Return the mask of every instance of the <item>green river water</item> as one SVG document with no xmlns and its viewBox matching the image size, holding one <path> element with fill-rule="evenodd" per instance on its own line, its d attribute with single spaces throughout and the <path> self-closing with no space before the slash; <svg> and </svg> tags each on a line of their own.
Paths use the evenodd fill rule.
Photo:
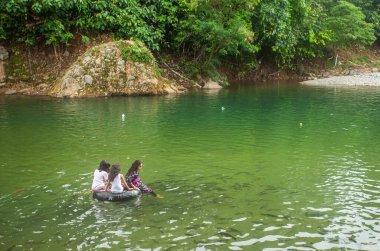
<svg viewBox="0 0 380 251">
<path fill-rule="evenodd" d="M 380 250 L 380 88 L 351 88 L 341 89 L 310 87 L 293 84 L 267 84 L 256 86 L 239 86 L 227 90 L 191 93 L 180 96 L 95 98 L 91 99 L 58 99 L 38 97 L 0 97 L 0 250 L 268 250 Z M 92 199 L 90 191 L 93 172 L 103 158 L 120 165 L 124 174 L 135 159 L 143 160 L 142 180 L 164 198 L 158 199 L 148 195 L 123 203 L 101 202 Z"/>
</svg>

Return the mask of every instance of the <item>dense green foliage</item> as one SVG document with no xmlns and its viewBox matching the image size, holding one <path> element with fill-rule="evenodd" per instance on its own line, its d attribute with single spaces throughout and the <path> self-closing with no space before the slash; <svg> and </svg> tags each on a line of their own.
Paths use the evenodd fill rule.
<svg viewBox="0 0 380 251">
<path fill-rule="evenodd" d="M 254 55 L 258 48 L 253 42 L 254 35 L 251 28 L 251 16 L 257 1 L 247 0 L 243 1 L 239 0 L 211 0 L 209 1 L 192 1 L 188 6 L 188 10 L 186 18 L 182 19 L 179 23 L 176 35 L 173 41 L 178 53 L 183 53 L 189 55 L 193 64 L 197 64 L 201 62 L 207 68 L 211 68 L 215 65 L 220 64 L 223 59 L 228 58 L 245 58 L 246 62 L 251 62 L 256 57 Z"/>
<path fill-rule="evenodd" d="M 324 12 L 322 6 L 311 0 L 263 0 L 258 7 L 258 10 L 254 20 L 259 24 L 256 29 L 260 46 L 264 53 L 274 54 L 276 61 L 278 65 L 289 65 L 294 58 L 314 57 L 319 55 L 326 42 L 330 39 L 329 32 L 324 26 L 323 22 Z"/>
<path fill-rule="evenodd" d="M 331 46 L 338 48 L 351 43 L 369 45 L 380 37 L 380 0 L 349 0 L 345 1 L 325 0 L 0 0 L 0 41 L 16 42 L 31 45 L 42 43 L 55 46 L 69 45 L 74 36 L 81 35 L 83 42 L 87 42 L 93 33 L 112 33 L 116 38 L 135 39 L 142 41 L 155 52 L 165 47 L 188 61 L 198 69 L 211 69 L 220 64 L 233 61 L 252 67 L 262 58 L 273 60 L 280 66 L 290 66 L 297 60 L 321 55 L 325 48 Z"/>
<path fill-rule="evenodd" d="M 0 7 L 0 18 L 1 23 L 0 36 L 3 38 L 15 39 L 16 41 L 32 45 L 42 40 L 47 44 L 67 44 L 73 36 L 73 32 L 79 30 L 84 33 L 93 31 L 102 32 L 110 32 L 121 38 L 135 37 L 143 41 L 152 49 L 158 50 L 164 42 L 165 33 L 171 31 L 171 26 L 178 22 L 176 14 L 178 13 L 177 9 L 179 5 L 175 1 L 153 0 L 140 1 L 136 0 L 114 0 L 110 1 L 106 0 L 2 0 Z"/>
<path fill-rule="evenodd" d="M 353 3 L 355 6 L 360 7 L 363 12 L 365 16 L 366 21 L 374 25 L 375 27 L 376 35 L 378 39 L 380 36 L 380 1 L 378 0 L 349 0 L 349 2 Z"/>
<path fill-rule="evenodd" d="M 331 38 L 331 42 L 336 45 L 347 45 L 353 43 L 360 43 L 370 45 L 374 42 L 376 38 L 374 34 L 374 24 L 368 23 L 365 20 L 365 16 L 361 9 L 353 4 L 345 1 L 340 1 L 329 10 L 329 15 L 325 22 L 328 29 L 332 31 L 333 36 Z"/>
</svg>

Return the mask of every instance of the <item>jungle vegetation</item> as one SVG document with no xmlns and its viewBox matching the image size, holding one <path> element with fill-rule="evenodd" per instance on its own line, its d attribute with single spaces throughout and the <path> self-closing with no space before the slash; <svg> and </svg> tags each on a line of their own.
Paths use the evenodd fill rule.
<svg viewBox="0 0 380 251">
<path fill-rule="evenodd" d="M 89 42 L 93 33 L 110 33 L 116 38 L 141 40 L 154 52 L 169 51 L 180 58 L 185 58 L 189 66 L 193 66 L 195 72 L 201 69 L 211 72 L 215 67 L 232 62 L 249 67 L 256 67 L 261 60 L 270 58 L 279 67 L 291 67 L 298 60 L 314 58 L 323 55 L 328 50 L 335 50 L 350 45 L 369 46 L 379 40 L 380 32 L 380 0 L 210 0 L 0 0 L 0 43 L 13 43 L 31 46 L 42 43 L 54 47 L 69 45 L 74 36 L 81 36 L 83 43 Z"/>
</svg>

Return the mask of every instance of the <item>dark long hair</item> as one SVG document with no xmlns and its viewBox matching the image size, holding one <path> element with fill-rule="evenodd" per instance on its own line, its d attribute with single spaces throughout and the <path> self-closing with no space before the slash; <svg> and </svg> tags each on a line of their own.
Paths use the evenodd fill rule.
<svg viewBox="0 0 380 251">
<path fill-rule="evenodd" d="M 108 161 L 104 160 L 102 160 L 99 165 L 98 170 L 100 171 L 104 171 L 108 172 L 110 167 L 110 163 Z"/>
<path fill-rule="evenodd" d="M 135 160 L 131 166 L 129 170 L 126 175 L 126 177 L 127 177 L 132 173 L 136 171 L 137 171 L 137 169 L 142 163 L 143 162 L 139 160 Z"/>
<path fill-rule="evenodd" d="M 120 173 L 121 169 L 119 164 L 113 164 L 111 167 L 111 169 L 108 177 L 111 182 L 115 179 L 116 176 Z"/>
</svg>

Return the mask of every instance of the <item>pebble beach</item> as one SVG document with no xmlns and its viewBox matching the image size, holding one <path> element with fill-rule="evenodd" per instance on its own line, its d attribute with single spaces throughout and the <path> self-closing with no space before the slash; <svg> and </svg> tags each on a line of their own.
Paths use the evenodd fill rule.
<svg viewBox="0 0 380 251">
<path fill-rule="evenodd" d="M 324 78 L 309 80 L 301 82 L 301 84 L 307 85 L 320 86 L 371 86 L 380 87 L 380 72 L 375 72 L 377 73 L 366 73 L 354 75 L 340 76 L 336 76 L 332 77 Z"/>
</svg>

